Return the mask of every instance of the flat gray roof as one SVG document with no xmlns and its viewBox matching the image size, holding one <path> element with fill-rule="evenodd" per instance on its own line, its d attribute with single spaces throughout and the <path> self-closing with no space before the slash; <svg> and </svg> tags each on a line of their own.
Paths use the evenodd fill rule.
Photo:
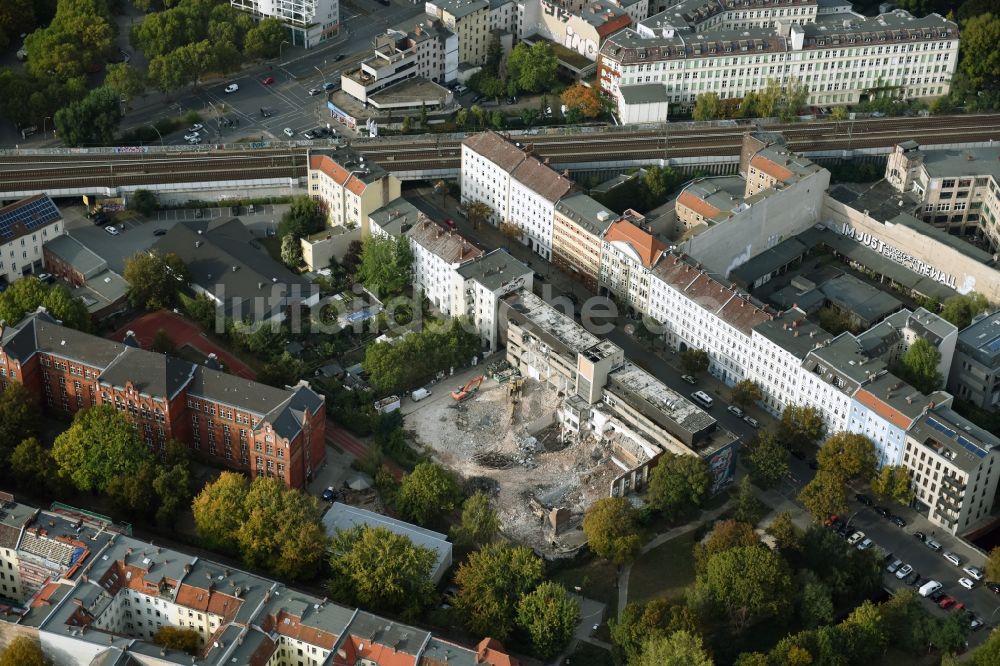
<svg viewBox="0 0 1000 666">
<path fill-rule="evenodd" d="M 107 262 L 70 235 L 64 234 L 44 243 L 44 249 L 48 251 L 83 275 L 86 280 L 107 268 Z"/>
<path fill-rule="evenodd" d="M 498 248 L 465 263 L 457 269 L 458 274 L 465 279 L 473 279 L 487 289 L 494 292 L 508 286 L 512 289 L 516 286 L 530 289 L 533 281 L 533 273 L 532 269 L 511 255 L 504 249 Z"/>
<path fill-rule="evenodd" d="M 624 102 L 629 105 L 653 103 L 662 103 L 670 101 L 665 85 L 661 83 L 650 83 L 648 84 L 637 84 L 620 86 L 619 91 Z"/>
<path fill-rule="evenodd" d="M 961 351 L 971 356 L 984 365 L 994 367 L 1000 364 L 1000 309 L 959 332 L 959 346 Z"/>
<path fill-rule="evenodd" d="M 1000 147 L 979 147 L 977 148 L 967 148 L 960 151 L 938 150 L 921 150 L 920 153 L 923 158 L 923 164 L 929 175 L 936 178 L 990 176 L 1000 179 Z"/>
<path fill-rule="evenodd" d="M 597 237 L 602 237 L 612 223 L 617 220 L 619 216 L 605 206 L 588 195 L 581 193 L 573 193 L 559 200 L 555 207 L 556 211 Z"/>
</svg>

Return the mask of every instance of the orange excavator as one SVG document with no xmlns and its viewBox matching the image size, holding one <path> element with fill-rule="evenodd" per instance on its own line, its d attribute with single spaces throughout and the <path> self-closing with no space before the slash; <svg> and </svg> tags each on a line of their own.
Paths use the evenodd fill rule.
<svg viewBox="0 0 1000 666">
<path fill-rule="evenodd" d="M 479 376 L 470 380 L 463 386 L 451 393 L 451 397 L 457 402 L 462 402 L 469 398 L 477 392 L 484 380 L 484 376 Z"/>
</svg>

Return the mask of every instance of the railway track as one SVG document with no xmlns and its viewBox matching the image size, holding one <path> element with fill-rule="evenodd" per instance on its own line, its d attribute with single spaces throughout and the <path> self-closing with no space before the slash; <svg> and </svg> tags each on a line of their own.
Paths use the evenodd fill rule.
<svg viewBox="0 0 1000 666">
<path fill-rule="evenodd" d="M 561 134 L 526 134 L 510 136 L 523 145 L 531 144 L 536 155 L 558 164 L 598 162 L 612 154 L 620 160 L 648 160 L 703 156 L 737 156 L 744 133 L 758 129 L 783 133 L 792 151 L 835 151 L 889 146 L 909 138 L 925 144 L 974 142 L 1000 140 L 1000 114 L 916 118 L 889 118 L 854 121 L 821 121 L 760 127 L 751 123 L 720 127 L 673 125 L 647 130 L 625 131 L 599 129 Z M 101 154 L 57 153 L 38 155 L 10 154 L 0 155 L 0 192 L 10 192 L 146 185 L 200 181 L 215 182 L 253 179 L 300 178 L 306 175 L 306 150 L 300 146 L 241 150 Z M 391 171 L 458 168 L 461 148 L 460 140 L 429 135 L 396 141 L 359 139 L 352 146 L 367 158 Z"/>
</svg>

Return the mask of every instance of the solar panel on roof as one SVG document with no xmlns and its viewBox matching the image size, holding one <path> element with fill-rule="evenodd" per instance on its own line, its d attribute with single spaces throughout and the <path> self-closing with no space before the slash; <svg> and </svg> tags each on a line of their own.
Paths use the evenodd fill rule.
<svg viewBox="0 0 1000 666">
<path fill-rule="evenodd" d="M 990 352 L 1000 351 L 1000 336 L 998 336 L 992 340 L 985 345 L 986 349 Z"/>
<path fill-rule="evenodd" d="M 984 458 L 987 454 L 986 451 L 963 436 L 959 435 L 957 441 L 970 452 L 980 458 Z"/>
<path fill-rule="evenodd" d="M 928 417 L 927 421 L 930 426 L 935 429 L 951 438 L 955 436 L 956 432 L 942 424 L 938 421 L 932 417 Z"/>
<path fill-rule="evenodd" d="M 44 226 L 61 218 L 59 211 L 52 200 L 47 195 L 36 200 L 20 205 L 16 203 L 11 205 L 9 210 L 0 212 L 0 238 L 9 239 L 14 238 L 14 226 L 22 223 L 28 231 Z"/>
</svg>

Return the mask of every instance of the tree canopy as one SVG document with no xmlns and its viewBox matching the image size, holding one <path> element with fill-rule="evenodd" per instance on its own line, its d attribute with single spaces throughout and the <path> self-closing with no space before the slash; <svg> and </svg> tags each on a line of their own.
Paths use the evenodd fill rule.
<svg viewBox="0 0 1000 666">
<path fill-rule="evenodd" d="M 713 92 L 700 93 L 696 96 L 694 108 L 692 112 L 692 118 L 696 121 L 706 121 L 715 120 L 721 118 L 723 114 L 723 109 L 722 102 L 717 93 Z"/>
<path fill-rule="evenodd" d="M 706 351 L 698 348 L 690 348 L 681 353 L 680 359 L 681 359 L 682 368 L 689 374 L 696 375 L 707 370 L 710 365 L 710 360 Z"/>
<path fill-rule="evenodd" d="M 834 474 L 845 480 L 855 480 L 868 483 L 874 476 L 878 466 L 878 458 L 875 446 L 869 438 L 861 434 L 840 431 L 830 436 L 820 448 L 817 454 L 817 462 L 821 471 Z"/>
<path fill-rule="evenodd" d="M 871 489 L 874 495 L 881 500 L 893 500 L 907 506 L 912 498 L 911 481 L 911 473 L 907 467 L 884 465 L 871 482 Z"/>
<path fill-rule="evenodd" d="M 488 635 L 503 641 L 513 631 L 516 611 L 522 597 L 536 587 L 543 580 L 543 562 L 529 548 L 495 541 L 470 554 L 469 558 L 459 566 L 455 576 L 458 591 L 454 598 L 456 607 L 462 614 L 468 628 L 479 635 Z"/>
<path fill-rule="evenodd" d="M 683 630 L 668 635 L 653 637 L 646 641 L 641 654 L 634 666 L 714 666 L 714 662 L 703 645 L 702 639 L 698 634 Z"/>
<path fill-rule="evenodd" d="M 660 511 L 670 519 L 677 519 L 689 510 L 700 506 L 707 496 L 711 487 L 711 478 L 706 462 L 700 457 L 693 455 L 679 455 L 667 452 L 662 455 L 650 475 L 647 500 L 654 509 Z"/>
<path fill-rule="evenodd" d="M 809 483 L 803 488 L 798 497 L 799 500 L 816 521 L 824 520 L 832 514 L 841 514 L 846 513 L 848 508 L 844 480 L 839 474 L 821 469 Z"/>
<path fill-rule="evenodd" d="M 928 394 L 940 388 L 943 383 L 943 378 L 937 367 L 941 359 L 940 351 L 924 338 L 917 338 L 893 369 L 905 381 L 923 393 Z"/>
<path fill-rule="evenodd" d="M 964 295 L 957 295 L 947 298 L 942 305 L 941 316 L 957 327 L 960 331 L 970 325 L 973 317 L 989 309 L 989 303 L 984 296 L 976 292 L 971 292 Z M 963 50 L 966 46 L 965 39 L 965 33 L 963 33 Z M 995 52 L 993 57 L 1000 57 Z M 1000 22 L 1000 18 L 992 20 Z M 995 51 L 995 42 L 993 42 L 993 47 Z"/>
<path fill-rule="evenodd" d="M 147 447 L 139 441 L 131 424 L 123 414 L 110 405 L 100 405 L 79 411 L 75 415 L 71 426 L 57 437 L 53 445 L 52 456 L 58 467 L 60 475 L 70 480 L 79 490 L 105 492 L 117 478 L 133 476 L 143 463 L 149 461 L 151 456 Z"/>
<path fill-rule="evenodd" d="M 714 554 L 708 560 L 705 573 L 697 577 L 697 585 L 703 587 L 716 602 L 729 613 L 734 625 L 739 629 L 758 620 L 779 615 L 788 609 L 793 600 L 791 575 L 787 564 L 781 557 L 761 545 L 735 547 Z"/>
<path fill-rule="evenodd" d="M 283 215 L 278 227 L 277 234 L 280 239 L 290 234 L 298 239 L 320 231 L 325 227 L 326 217 L 318 202 L 307 195 L 302 195 L 293 198 L 290 207 Z"/>
<path fill-rule="evenodd" d="M 80 100 L 72 102 L 55 113 L 53 122 L 61 140 L 68 146 L 100 146 L 113 144 L 122 115 L 121 103 L 119 93 L 109 87 L 105 86 L 93 90 Z"/>
<path fill-rule="evenodd" d="M 156 194 L 150 190 L 146 189 L 137 189 L 132 195 L 128 202 L 129 208 L 136 211 L 145 216 L 151 216 L 156 210 L 159 204 Z"/>
<path fill-rule="evenodd" d="M 760 386 L 752 380 L 748 379 L 743 379 L 736 383 L 732 388 L 731 399 L 733 403 L 745 409 L 762 399 L 763 395 Z"/>
<path fill-rule="evenodd" d="M 489 498 L 482 491 L 477 491 L 465 500 L 462 506 L 461 522 L 452 528 L 451 533 L 452 539 L 456 544 L 469 548 L 477 547 L 494 541 L 499 531 L 499 520 L 495 511 L 490 505 Z"/>
<path fill-rule="evenodd" d="M 549 660 L 558 655 L 569 642 L 580 619 L 580 608 L 578 603 L 568 595 L 564 587 L 552 581 L 545 581 L 532 591 L 521 597 L 517 612 L 518 624 L 529 634 L 534 654 L 542 659 Z"/>
<path fill-rule="evenodd" d="M 135 254 L 126 261 L 123 276 L 129 284 L 128 298 L 133 307 L 154 310 L 162 308 L 172 308 L 178 303 L 180 291 L 190 283 L 190 274 L 182 260 L 174 253 L 163 254 L 157 251 Z"/>
<path fill-rule="evenodd" d="M 576 83 L 564 90 L 560 97 L 561 103 L 567 107 L 567 120 L 572 113 L 580 119 L 591 119 L 599 117 L 603 110 L 603 103 L 599 91 L 592 87 Z"/>
<path fill-rule="evenodd" d="M 419 385 L 431 378 L 437 372 L 465 366 L 480 351 L 482 344 L 478 335 L 466 320 L 456 318 L 440 325 L 427 325 L 418 333 L 405 336 L 394 344 L 378 343 L 367 346 L 362 364 L 371 381 L 381 392 L 388 394 Z"/>
<path fill-rule="evenodd" d="M 371 292 L 380 298 L 401 293 L 405 287 L 411 283 L 411 268 L 413 256 L 409 238 L 402 234 L 399 238 L 371 235 L 364 240 L 360 266 L 357 272 L 357 279 Z"/>
<path fill-rule="evenodd" d="M 245 518 L 244 506 L 250 483 L 243 475 L 233 472 L 223 472 L 216 481 L 207 484 L 194 499 L 192 509 L 198 536 L 206 548 L 234 554 L 239 552 L 234 536 Z"/>
<path fill-rule="evenodd" d="M 0 653 L 0 666 L 51 666 L 51 662 L 44 654 L 38 640 L 22 635 L 13 638 Z"/>
<path fill-rule="evenodd" d="M 27 315 L 34 312 L 41 306 L 54 318 L 71 328 L 90 332 L 92 327 L 90 315 L 82 300 L 71 295 L 63 284 L 46 285 L 31 275 L 16 279 L 7 289 L 0 293 L 0 319 L 12 324 L 19 322 Z"/>
<path fill-rule="evenodd" d="M 152 642 L 164 648 L 180 650 L 192 655 L 196 655 L 199 651 L 201 647 L 201 635 L 197 630 L 181 627 L 177 627 L 168 625 L 162 627 L 156 631 L 152 638 Z"/>
<path fill-rule="evenodd" d="M 696 570 L 702 572 L 706 571 L 708 562 L 715 554 L 738 547 L 753 546 L 760 543 L 752 525 L 745 522 L 730 519 L 717 521 L 704 541 L 694 545 L 693 554 Z"/>
<path fill-rule="evenodd" d="M 508 57 L 506 65 L 509 85 L 513 88 L 508 90 L 513 94 L 519 91 L 524 91 L 537 93 L 551 89 L 555 83 L 559 65 L 558 60 L 550 44 L 541 40 L 530 46 L 521 41 L 514 47 Z"/>
<path fill-rule="evenodd" d="M 789 472 L 789 451 L 779 443 L 776 436 L 768 430 L 756 434 L 750 443 L 745 461 L 750 470 L 750 476 L 754 483 L 764 489 L 773 487 L 786 477 Z"/>
<path fill-rule="evenodd" d="M 632 560 L 637 555 L 640 545 L 638 522 L 638 512 L 625 497 L 602 497 L 595 502 L 588 508 L 582 525 L 590 548 L 599 556 L 619 564 Z"/>
<path fill-rule="evenodd" d="M 455 509 L 460 495 L 459 486 L 450 472 L 438 464 L 430 462 L 422 462 L 416 466 L 412 472 L 404 476 L 396 496 L 396 506 L 406 519 L 424 525 Z"/>
<path fill-rule="evenodd" d="M 1000 13 L 985 13 L 968 19 L 962 27 L 962 56 L 960 66 L 962 72 L 967 76 L 971 86 L 980 89 L 995 85 L 1000 73 L 1000 51 L 996 48 L 1000 40 Z"/>
<path fill-rule="evenodd" d="M 347 530 L 338 530 L 332 540 L 329 559 L 332 576 L 327 586 L 334 598 L 348 604 L 360 606 L 378 611 L 399 612 L 416 615 L 431 602 L 433 595 L 432 575 L 436 562 L 436 554 L 430 549 L 416 545 L 408 538 L 384 528 L 360 525 Z"/>
<path fill-rule="evenodd" d="M 6 463 L 15 449 L 22 440 L 33 437 L 37 432 L 41 414 L 37 403 L 31 393 L 21 384 L 10 380 L 0 393 L 0 464 Z"/>
<path fill-rule="evenodd" d="M 777 435 L 779 442 L 791 451 L 803 451 L 806 447 L 817 444 L 823 437 L 826 431 L 826 426 L 820 411 L 816 407 L 801 405 L 788 405 L 782 412 Z"/>
<path fill-rule="evenodd" d="M 697 616 L 691 608 L 682 604 L 675 604 L 665 598 L 655 598 L 645 604 L 629 603 L 619 617 L 609 619 L 609 625 L 612 641 L 627 665 L 637 663 L 645 643 L 650 639 L 656 637 L 665 637 L 682 630 L 692 633 L 698 633 L 698 623 Z"/>
</svg>

